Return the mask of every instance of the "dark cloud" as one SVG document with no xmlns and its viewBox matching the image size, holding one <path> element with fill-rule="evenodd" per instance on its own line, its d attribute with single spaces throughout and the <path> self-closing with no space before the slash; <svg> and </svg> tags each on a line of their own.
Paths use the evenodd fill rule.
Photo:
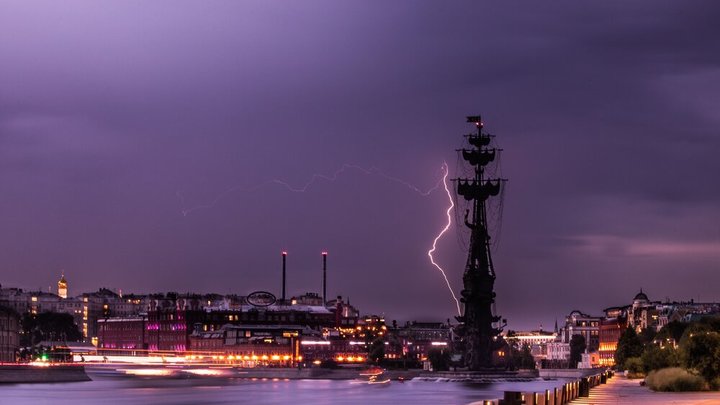
<svg viewBox="0 0 720 405">
<path fill-rule="evenodd" d="M 712 177 L 719 172 L 718 101 L 717 4 L 660 2 L 581 4 L 566 1 L 550 4 L 457 2 L 449 4 L 426 2 L 376 4 L 321 2 L 276 5 L 262 2 L 118 2 L 100 5 L 90 2 L 2 2 L 0 10 L 0 243 L 3 247 L 2 283 L 30 287 L 47 286 L 63 268 L 75 292 L 105 286 L 131 291 L 186 290 L 245 293 L 257 289 L 278 289 L 280 249 L 290 250 L 290 289 L 294 293 L 319 289 L 320 250 L 330 250 L 330 292 L 346 295 L 365 312 L 384 312 L 393 319 L 452 317 L 454 306 L 438 272 L 428 263 L 426 253 L 445 220 L 446 196 L 439 190 L 425 197 L 389 177 L 406 180 L 424 191 L 436 185 L 443 160 L 455 171 L 465 114 L 482 113 L 503 149 L 502 174 L 509 179 L 496 252 L 498 309 L 516 327 L 534 327 L 577 308 L 590 312 L 628 301 L 641 285 L 653 298 L 719 300 L 714 285 L 720 237 L 719 190 Z M 457 291 L 465 263 L 462 231 L 454 228 L 439 244 L 437 254 Z M 301 193 L 287 188 L 303 188 L 317 173 L 332 177 L 345 163 L 382 171 L 345 170 L 334 181 L 318 178 Z M 679 271 L 694 277 L 670 283 Z"/>
</svg>

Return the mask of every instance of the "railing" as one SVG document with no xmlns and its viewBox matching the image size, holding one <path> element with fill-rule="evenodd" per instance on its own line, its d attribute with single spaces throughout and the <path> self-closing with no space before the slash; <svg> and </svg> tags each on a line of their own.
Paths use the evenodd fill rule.
<svg viewBox="0 0 720 405">
<path fill-rule="evenodd" d="M 560 386 L 542 391 L 538 392 L 505 391 L 502 399 L 493 399 L 476 402 L 475 405 L 561 405 L 566 404 L 580 397 L 588 397 L 591 388 L 607 383 L 607 380 L 613 376 L 613 372 L 608 369 L 598 373 L 574 379 L 566 382 Z"/>
</svg>

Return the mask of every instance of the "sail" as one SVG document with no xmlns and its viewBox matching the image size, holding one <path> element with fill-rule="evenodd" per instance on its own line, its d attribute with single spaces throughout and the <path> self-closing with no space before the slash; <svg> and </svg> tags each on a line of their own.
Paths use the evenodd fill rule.
<svg viewBox="0 0 720 405">
<path fill-rule="evenodd" d="M 498 195 L 500 191 L 500 180 L 489 180 L 483 183 L 472 180 L 464 179 L 459 179 L 458 184 L 458 194 L 462 195 L 465 199 L 469 201 L 474 199 L 480 201 L 484 201 L 489 197 Z"/>
<path fill-rule="evenodd" d="M 493 161 L 495 157 L 495 149 L 485 150 L 469 150 L 463 149 L 462 154 L 464 159 L 474 166 L 484 166 Z"/>
<path fill-rule="evenodd" d="M 468 138 L 468 142 L 472 145 L 479 148 L 485 146 L 489 145 L 490 141 L 491 140 L 489 136 L 481 135 L 480 136 L 470 135 Z"/>
</svg>

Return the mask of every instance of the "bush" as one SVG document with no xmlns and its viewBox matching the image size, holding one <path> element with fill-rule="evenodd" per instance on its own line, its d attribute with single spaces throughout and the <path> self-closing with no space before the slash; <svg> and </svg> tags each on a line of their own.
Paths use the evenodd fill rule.
<svg viewBox="0 0 720 405">
<path fill-rule="evenodd" d="M 668 391 L 672 392 L 695 391 L 703 390 L 705 386 L 705 382 L 703 378 L 699 376 L 690 373 L 684 369 L 675 367 L 676 368 L 667 368 L 651 372 L 646 379 L 646 383 L 649 388 L 655 391 Z"/>
<path fill-rule="evenodd" d="M 629 378 L 640 378 L 644 376 L 644 366 L 641 358 L 637 357 L 630 357 L 625 362 L 624 367 L 627 372 Z"/>
</svg>

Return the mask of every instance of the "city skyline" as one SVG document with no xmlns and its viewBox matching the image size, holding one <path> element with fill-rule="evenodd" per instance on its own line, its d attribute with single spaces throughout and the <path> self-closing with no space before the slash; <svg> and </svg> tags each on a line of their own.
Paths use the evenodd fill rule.
<svg viewBox="0 0 720 405">
<path fill-rule="evenodd" d="M 5 287 L 54 287 L 63 270 L 72 294 L 105 287 L 140 293 L 164 291 L 238 293 L 267 290 L 280 295 L 281 251 L 288 251 L 288 294 L 321 291 L 321 251 L 328 251 L 328 295 L 348 297 L 365 313 L 386 313 L 399 319 L 447 319 L 456 315 L 455 302 L 426 254 L 446 222 L 447 197 L 442 189 L 443 165 L 447 162 L 450 177 L 458 176 L 456 151 L 469 131 L 464 116 L 481 114 L 502 151 L 501 169 L 508 182 L 500 231 L 493 234 L 498 312 L 518 329 L 532 329 L 576 309 L 597 315 L 606 306 L 623 305 L 642 288 L 653 300 L 720 301 L 715 288 L 720 260 L 720 192 L 711 175 L 720 171 L 717 112 L 720 58 L 711 46 L 720 29 L 712 18 L 719 6 L 707 1 L 688 6 L 656 2 L 587 4 L 570 2 L 536 5 L 419 2 L 376 5 L 305 2 L 301 4 L 214 3 L 212 8 L 191 3 L 2 3 L 0 11 L 0 45 L 0 243 L 3 247 L 0 282 Z M 466 257 L 463 235 L 454 223 L 438 243 L 434 258 L 446 270 L 455 294 L 459 293 Z"/>
</svg>

